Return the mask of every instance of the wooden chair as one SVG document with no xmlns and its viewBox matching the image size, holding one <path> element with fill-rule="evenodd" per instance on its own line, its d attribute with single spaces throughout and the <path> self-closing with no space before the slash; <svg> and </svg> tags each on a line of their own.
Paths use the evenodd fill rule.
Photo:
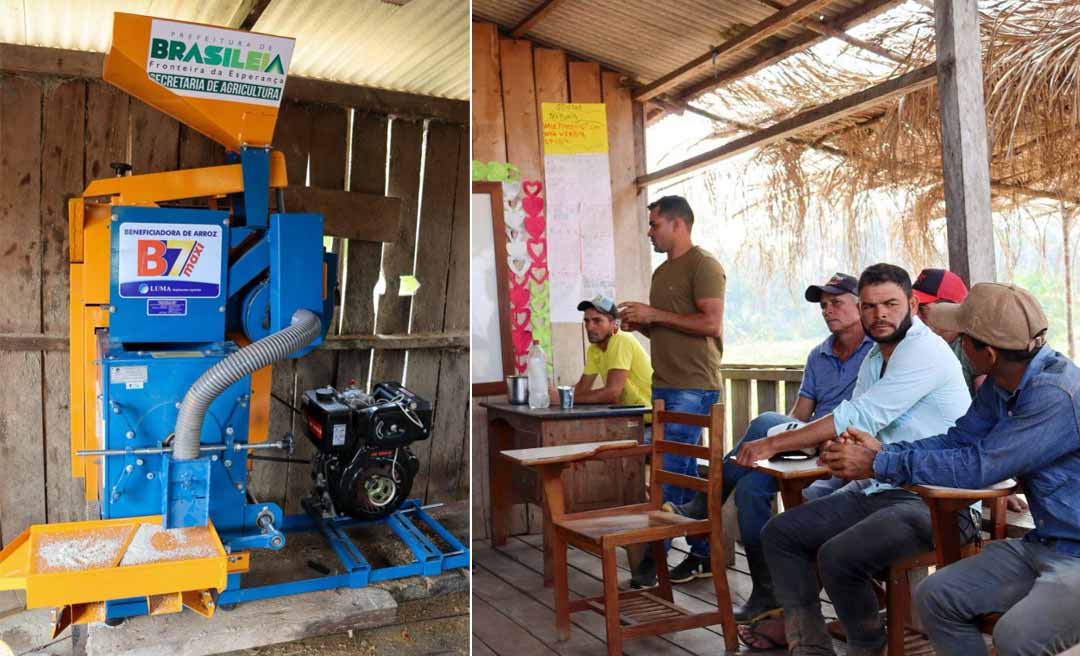
<svg viewBox="0 0 1080 656">
<path fill-rule="evenodd" d="M 910 571 L 917 568 L 946 565 L 956 560 L 977 554 L 981 547 L 981 542 L 960 546 L 956 513 L 965 509 L 976 499 L 982 499 L 990 504 L 991 540 L 1006 538 L 1006 497 L 1012 490 L 1014 485 L 982 491 L 968 490 L 950 490 L 943 488 L 916 486 L 912 490 L 919 493 L 930 507 L 934 526 L 935 551 L 928 552 L 895 562 L 890 565 L 886 586 L 886 616 L 888 647 L 887 656 L 904 656 L 905 640 L 912 625 Z M 985 633 L 991 633 L 1000 615 L 994 614 L 983 617 L 979 628 Z"/>
<path fill-rule="evenodd" d="M 570 637 L 570 613 L 587 610 L 605 615 L 608 655 L 621 654 L 623 640 L 721 624 L 726 649 L 733 654 L 738 648 L 736 628 L 727 580 L 721 520 L 723 438 L 724 414 L 722 402 L 713 406 L 709 415 L 666 412 L 662 401 L 654 401 L 653 412 L 649 502 L 571 514 L 565 513 L 565 497 L 560 475 L 563 467 L 586 458 L 578 456 L 539 466 L 548 512 L 552 524 L 555 580 L 554 585 L 557 636 L 562 640 Z M 713 578 L 718 609 L 694 614 L 675 605 L 662 540 L 692 535 L 709 535 Z M 657 567 L 658 587 L 655 591 L 639 590 L 619 591 L 616 548 L 652 543 L 652 555 Z M 574 601 L 569 600 L 567 552 L 568 544 L 598 556 L 602 559 L 603 595 Z M 708 519 L 697 520 L 662 511 L 661 486 L 665 483 L 705 493 L 708 498 Z M 661 470 L 664 453 L 710 460 L 709 475 L 706 479 Z M 686 424 L 709 428 L 711 446 L 705 447 L 666 441 L 664 435 L 665 424 Z"/>
</svg>

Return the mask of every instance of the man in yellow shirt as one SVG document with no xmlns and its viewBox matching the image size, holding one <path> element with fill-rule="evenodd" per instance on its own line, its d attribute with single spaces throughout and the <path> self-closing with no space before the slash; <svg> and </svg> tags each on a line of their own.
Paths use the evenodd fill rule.
<svg viewBox="0 0 1080 656">
<path fill-rule="evenodd" d="M 651 406 L 653 372 L 649 356 L 638 340 L 628 333 L 620 332 L 615 301 L 605 295 L 598 295 L 578 304 L 577 309 L 584 312 L 583 321 L 590 344 L 587 350 L 584 372 L 575 386 L 574 397 L 575 404 L 610 404 Z M 593 390 L 597 376 L 603 380 L 604 386 Z"/>
</svg>

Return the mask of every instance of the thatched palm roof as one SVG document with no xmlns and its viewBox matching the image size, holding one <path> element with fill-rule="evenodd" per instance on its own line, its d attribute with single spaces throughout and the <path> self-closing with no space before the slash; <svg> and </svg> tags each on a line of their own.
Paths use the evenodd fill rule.
<svg viewBox="0 0 1080 656">
<path fill-rule="evenodd" d="M 775 230 L 796 241 L 811 222 L 842 219 L 854 228 L 864 215 L 866 192 L 883 191 L 905 199 L 895 228 L 913 263 L 928 263 L 933 252 L 931 221 L 944 215 L 937 89 L 932 85 L 843 120 L 761 149 L 755 159 L 770 168 L 769 185 L 757 202 L 767 207 Z M 996 0 L 980 3 L 987 119 L 991 151 L 990 169 L 995 210 L 1007 210 L 1039 198 L 1068 206 L 1080 205 L 1080 0 Z M 712 113 L 740 119 L 716 124 L 715 136 L 724 140 L 750 126 L 765 126 L 808 108 L 854 92 L 934 61 L 934 22 L 932 9 L 911 2 L 868 25 L 859 36 L 902 56 L 899 64 L 860 50 L 825 53 L 810 51 L 729 86 L 701 101 Z"/>
</svg>

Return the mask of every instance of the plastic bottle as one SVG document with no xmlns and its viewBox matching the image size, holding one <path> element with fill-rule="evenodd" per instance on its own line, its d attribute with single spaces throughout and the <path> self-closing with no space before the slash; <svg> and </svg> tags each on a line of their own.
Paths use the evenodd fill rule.
<svg viewBox="0 0 1080 656">
<path fill-rule="evenodd" d="M 530 349 L 527 363 L 528 395 L 529 406 L 533 409 L 547 408 L 550 402 L 548 390 L 547 365 L 545 354 L 538 340 L 534 340 Z"/>
</svg>

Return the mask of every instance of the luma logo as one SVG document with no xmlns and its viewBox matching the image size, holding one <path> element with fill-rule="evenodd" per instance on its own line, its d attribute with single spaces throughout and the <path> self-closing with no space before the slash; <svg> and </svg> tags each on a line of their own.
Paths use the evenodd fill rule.
<svg viewBox="0 0 1080 656">
<path fill-rule="evenodd" d="M 151 58 L 195 63 L 239 69 L 260 71 L 270 73 L 284 74 L 282 63 L 279 55 L 272 55 L 268 52 L 253 49 L 245 51 L 239 48 L 234 48 L 210 45 L 200 49 L 197 43 L 187 44 L 183 41 L 154 38 L 151 44 Z"/>
</svg>

